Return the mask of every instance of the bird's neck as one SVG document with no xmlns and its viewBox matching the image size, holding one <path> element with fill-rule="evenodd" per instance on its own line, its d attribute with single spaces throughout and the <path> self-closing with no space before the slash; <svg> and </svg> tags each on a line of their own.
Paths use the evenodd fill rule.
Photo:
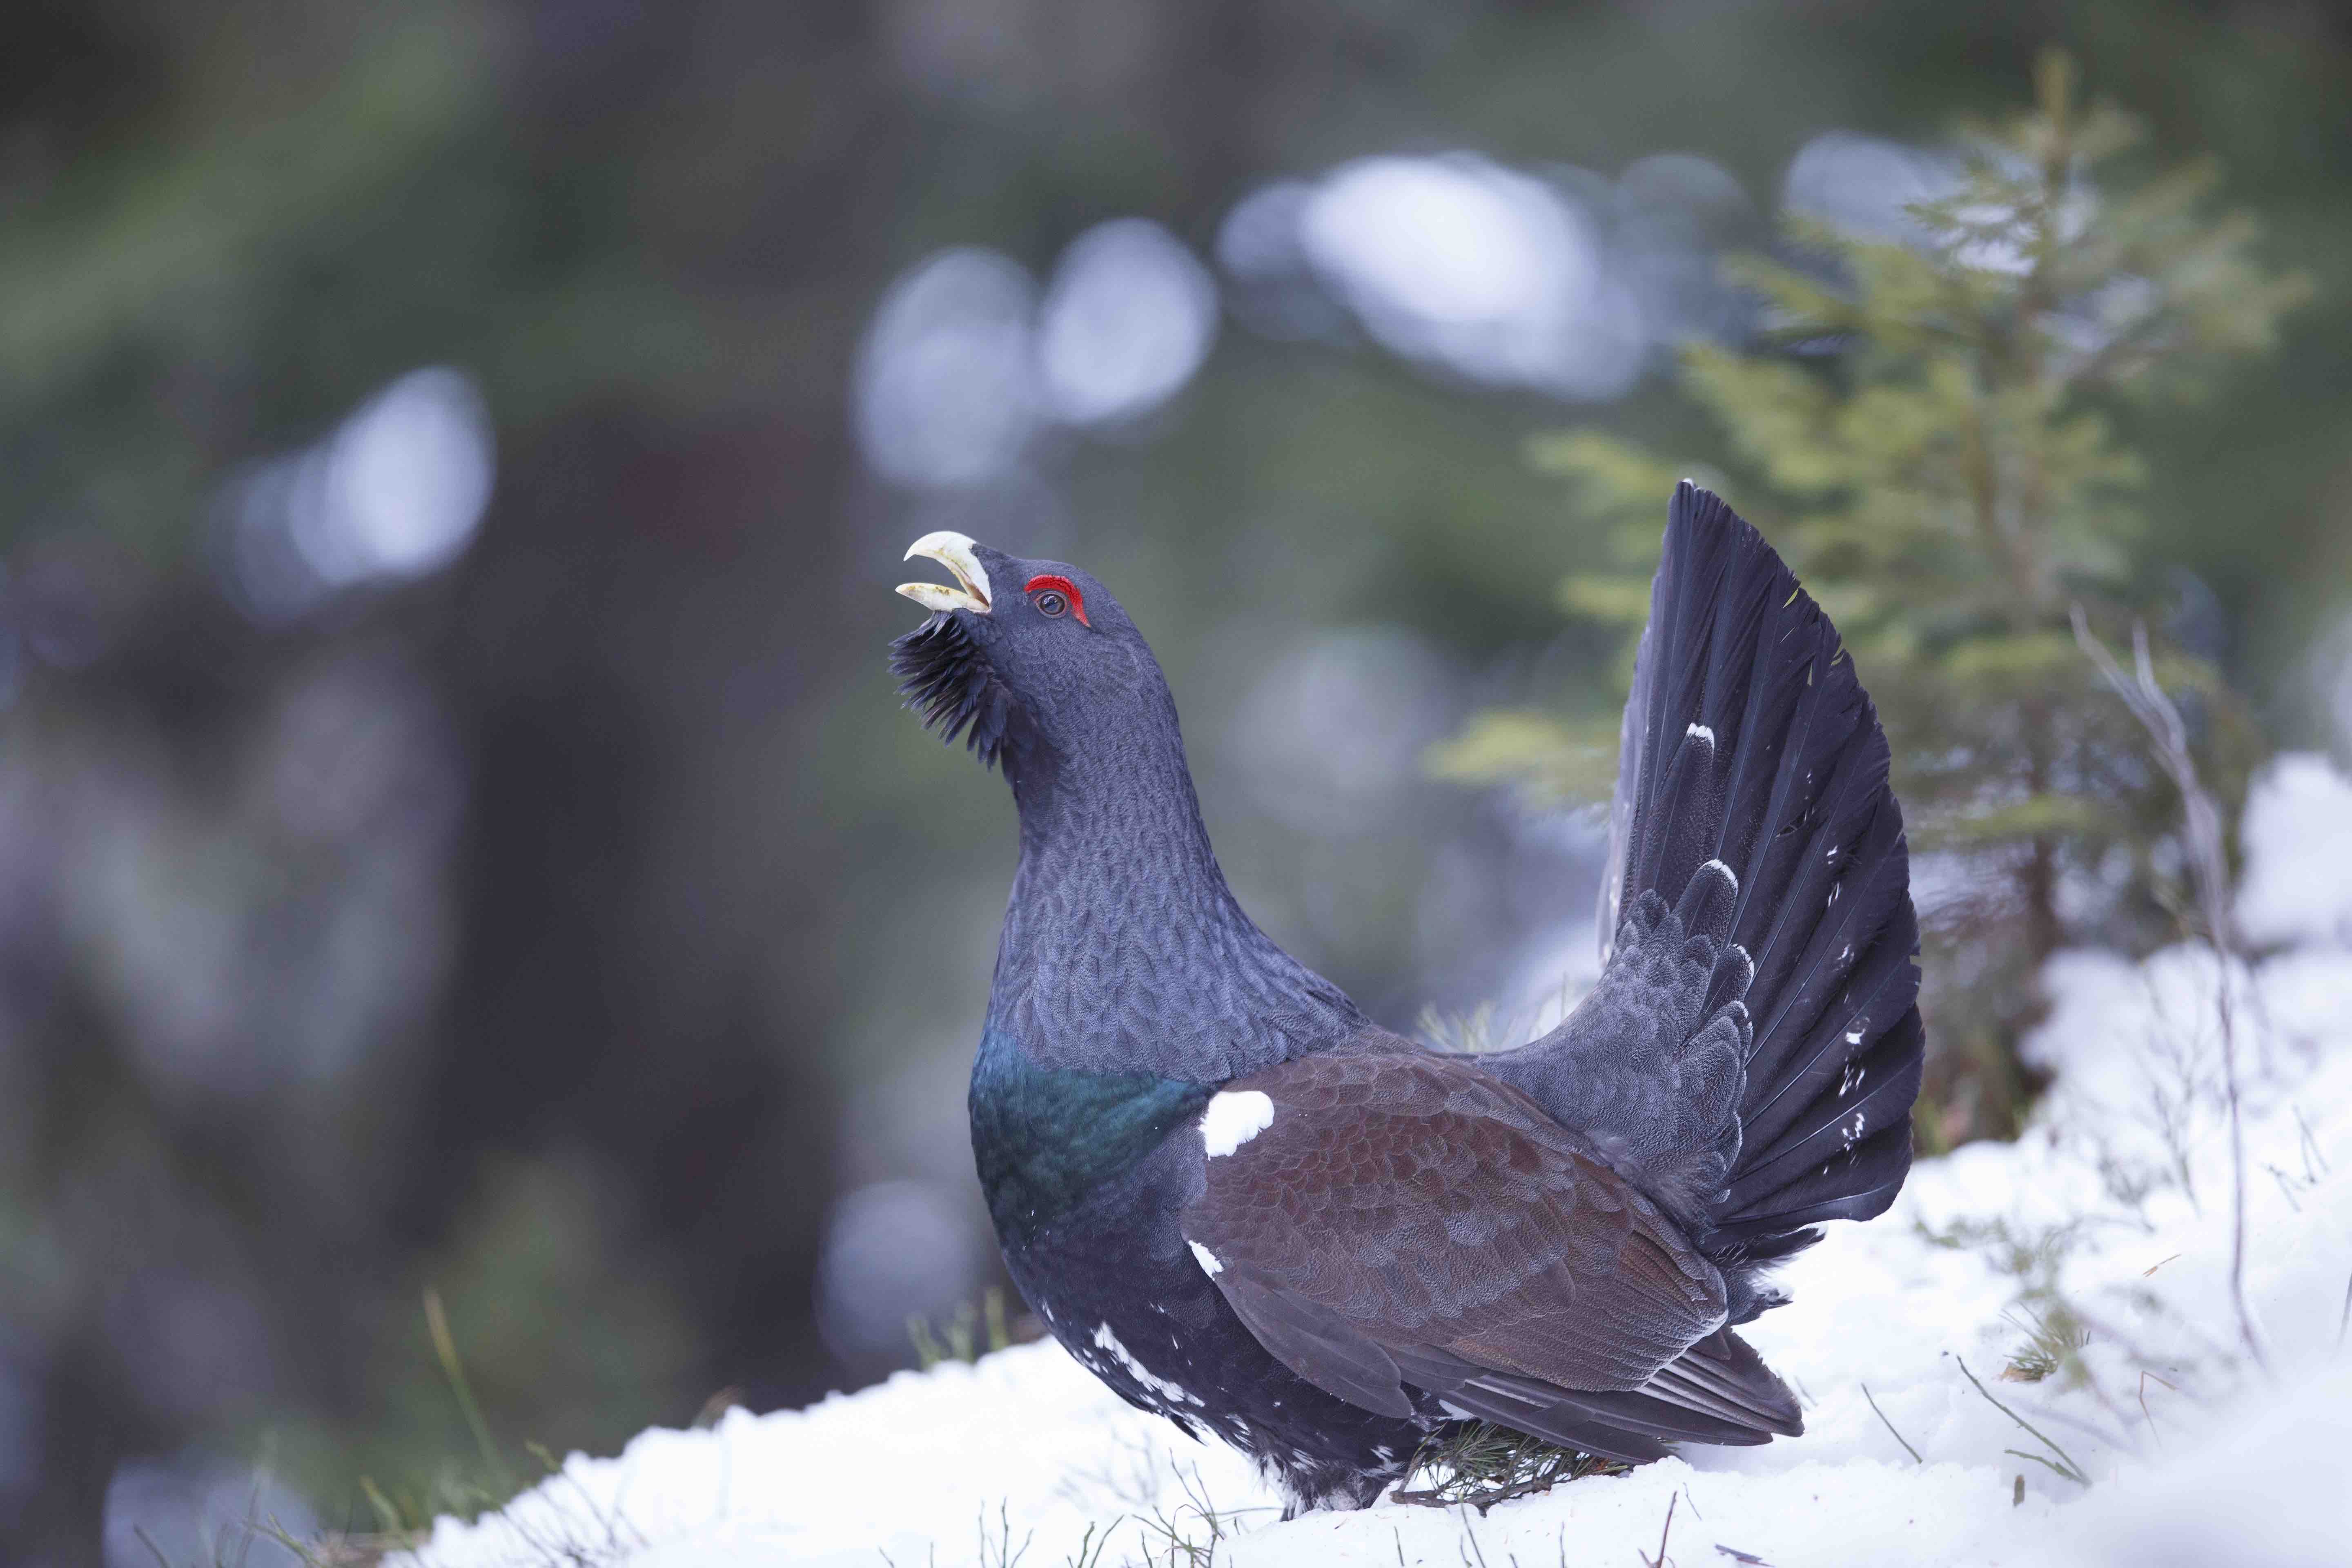
<svg viewBox="0 0 2352 1568">
<path fill-rule="evenodd" d="M 1293 960 L 1258 929 L 1234 897 L 1215 857 L 1201 816 L 1171 707 L 1086 746 L 1008 767 L 1021 816 L 1021 850 L 992 991 L 991 1024 L 1044 1066 L 1098 1072 L 1143 1073 L 1212 1084 L 1322 1047 L 1361 1026 L 1362 1016 L 1342 992 Z"/>
</svg>

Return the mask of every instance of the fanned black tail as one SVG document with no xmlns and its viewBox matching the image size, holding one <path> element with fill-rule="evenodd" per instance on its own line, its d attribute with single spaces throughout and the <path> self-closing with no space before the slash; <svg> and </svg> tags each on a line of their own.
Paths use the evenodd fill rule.
<svg viewBox="0 0 2352 1568">
<path fill-rule="evenodd" d="M 1735 1322 L 1773 1302 L 1754 1293 L 1753 1268 L 1810 1245 L 1818 1220 L 1873 1217 L 1890 1205 L 1910 1166 L 1910 1110 L 1921 1079 L 1924 1032 L 1917 1005 L 1916 933 L 1901 814 L 1888 784 L 1889 746 L 1833 626 L 1762 537 L 1717 497 L 1685 482 L 1675 493 L 1628 708 L 1601 927 L 1607 941 L 1649 893 L 1685 913 L 1685 935 L 1710 938 L 1720 955 L 1707 1010 L 1738 995 L 1752 1030 L 1738 1110 L 1739 1142 L 1726 1186 L 1707 1204 L 1696 1238 L 1735 1274 Z M 1734 943 L 1754 967 L 1743 991 Z"/>
</svg>

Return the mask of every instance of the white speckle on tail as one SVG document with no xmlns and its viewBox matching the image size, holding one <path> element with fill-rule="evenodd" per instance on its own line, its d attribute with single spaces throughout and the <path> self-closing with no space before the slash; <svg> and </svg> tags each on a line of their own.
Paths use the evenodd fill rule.
<svg viewBox="0 0 2352 1568">
<path fill-rule="evenodd" d="M 1213 1158 L 1230 1155 L 1271 1124 L 1275 1112 L 1270 1097 L 1260 1090 L 1226 1090 L 1211 1098 L 1199 1124 L 1207 1156 Z"/>
<path fill-rule="evenodd" d="M 1716 742 L 1715 733 L 1709 726 L 1695 722 L 1686 727 L 1686 738 L 1697 738 L 1703 740 L 1711 746 Z"/>
<path fill-rule="evenodd" d="M 1848 1032 L 1844 1037 L 1845 1042 L 1851 1045 L 1860 1045 L 1863 1041 L 1865 1029 L 1859 1027 Z"/>
<path fill-rule="evenodd" d="M 1739 885 L 1737 874 L 1722 860 L 1716 858 L 1706 862 L 1699 869 L 1702 873 L 1711 868 L 1720 871 L 1730 883 L 1733 890 L 1737 891 Z"/>
<path fill-rule="evenodd" d="M 1196 1260 L 1206 1274 L 1214 1276 L 1223 1272 L 1223 1265 L 1210 1250 L 1196 1241 L 1188 1241 L 1188 1245 Z"/>
</svg>

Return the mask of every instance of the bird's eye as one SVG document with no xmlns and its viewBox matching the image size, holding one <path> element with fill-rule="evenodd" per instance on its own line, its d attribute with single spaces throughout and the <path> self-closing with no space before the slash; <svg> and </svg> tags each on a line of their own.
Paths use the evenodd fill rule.
<svg viewBox="0 0 2352 1568">
<path fill-rule="evenodd" d="M 1082 625 L 1090 626 L 1083 598 L 1076 585 L 1066 576 L 1048 574 L 1032 578 L 1024 586 L 1034 606 L 1045 617 L 1059 617 L 1070 613 Z"/>
</svg>

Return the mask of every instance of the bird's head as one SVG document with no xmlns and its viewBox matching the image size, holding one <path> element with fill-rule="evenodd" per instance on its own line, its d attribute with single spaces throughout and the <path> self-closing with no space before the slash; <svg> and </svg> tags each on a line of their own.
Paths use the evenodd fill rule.
<svg viewBox="0 0 2352 1568">
<path fill-rule="evenodd" d="M 918 539 L 906 554 L 938 561 L 955 578 L 954 586 L 929 582 L 903 584 L 896 591 L 934 612 L 924 624 L 893 642 L 891 662 L 908 705 L 950 743 L 961 734 L 986 764 L 1012 766 L 1035 760 L 1066 763 L 1125 742 L 1133 725 L 1166 723 L 1172 739 L 1173 712 L 1162 674 L 1133 623 L 1106 588 L 1093 575 L 1067 563 L 1015 558 L 950 531 Z"/>
</svg>

